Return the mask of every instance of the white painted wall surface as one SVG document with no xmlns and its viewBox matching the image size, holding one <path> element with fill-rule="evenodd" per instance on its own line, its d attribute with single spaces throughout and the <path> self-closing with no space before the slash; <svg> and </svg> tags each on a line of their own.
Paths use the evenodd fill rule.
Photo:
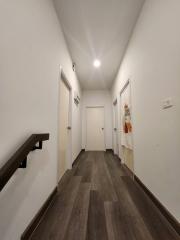
<svg viewBox="0 0 180 240">
<path fill-rule="evenodd" d="M 135 173 L 174 216 L 180 221 L 180 163 L 179 159 L 180 153 L 180 62 L 180 29 L 178 25 L 180 21 L 180 0 L 153 0 L 151 1 L 146 1 L 123 61 L 112 89 L 113 98 L 118 94 L 126 81 L 130 77 L 132 85 L 132 106 L 133 116 L 134 138 Z M 162 101 L 168 97 L 172 97 L 174 106 L 166 110 L 162 110 Z"/>
<path fill-rule="evenodd" d="M 0 27 L 1 31 L 0 44 L 0 119 L 0 165 L 1 167 L 14 152 L 24 141 L 30 134 L 35 133 L 47 132 L 50 133 L 50 141 L 45 142 L 42 151 L 36 151 L 30 154 L 28 158 L 28 168 L 24 170 L 18 170 L 7 185 L 0 194 L 0 236 L 1 240 L 19 240 L 22 233 L 57 184 L 57 117 L 59 65 L 62 65 L 64 72 L 71 83 L 73 90 L 80 92 L 80 87 L 77 79 L 71 67 L 71 60 L 64 39 L 62 32 L 51 1 L 49 0 L 29 0 L 25 1 L 21 0 L 2 0 L 0 3 Z M 73 153 L 73 158 L 75 158 L 81 149 L 81 123 L 79 123 L 80 115 L 80 106 L 78 109 L 73 103 L 73 140 L 74 144 Z"/>
<path fill-rule="evenodd" d="M 87 90 L 82 92 L 82 137 L 82 148 L 85 149 L 86 143 L 86 107 L 93 107 L 100 106 L 104 106 L 105 114 L 105 130 L 104 128 L 105 134 L 105 148 L 108 149 L 112 149 L 112 105 L 112 101 L 110 91 L 106 90 L 100 90 L 96 91 L 92 90 L 88 91 Z"/>
</svg>

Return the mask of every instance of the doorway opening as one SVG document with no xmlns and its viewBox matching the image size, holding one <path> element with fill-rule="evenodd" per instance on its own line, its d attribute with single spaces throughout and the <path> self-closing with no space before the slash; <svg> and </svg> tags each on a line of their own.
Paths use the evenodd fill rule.
<svg viewBox="0 0 180 240">
<path fill-rule="evenodd" d="M 85 150 L 88 151 L 105 151 L 105 128 L 104 126 L 105 122 L 105 118 L 104 107 L 87 107 L 86 110 L 86 146 Z"/>
<path fill-rule="evenodd" d="M 133 139 L 133 133 L 132 114 L 132 110 L 131 93 L 131 89 L 130 80 L 128 80 L 122 89 L 120 93 L 120 119 L 121 125 L 120 123 L 121 128 L 121 132 L 120 141 L 122 153 L 122 160 L 125 165 L 134 173 L 134 158 Z"/>
<path fill-rule="evenodd" d="M 71 130 L 72 120 L 72 93 L 71 86 L 64 73 L 61 67 L 60 69 L 59 92 L 59 96 L 58 113 L 59 113 L 58 120 L 58 172 L 58 181 L 59 181 L 67 169 L 71 169 L 72 163 L 72 134 Z"/>
</svg>

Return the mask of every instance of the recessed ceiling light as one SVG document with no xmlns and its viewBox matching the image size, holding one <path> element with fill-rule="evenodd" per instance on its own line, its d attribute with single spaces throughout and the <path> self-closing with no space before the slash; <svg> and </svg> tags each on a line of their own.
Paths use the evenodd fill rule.
<svg viewBox="0 0 180 240">
<path fill-rule="evenodd" d="M 96 59 L 96 61 L 95 59 L 93 64 L 95 68 L 99 68 L 101 65 L 101 64 L 100 60 Z"/>
</svg>

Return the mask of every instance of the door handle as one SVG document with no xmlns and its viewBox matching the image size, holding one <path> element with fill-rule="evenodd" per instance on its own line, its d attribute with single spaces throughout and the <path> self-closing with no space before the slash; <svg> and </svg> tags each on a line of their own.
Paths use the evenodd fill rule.
<svg viewBox="0 0 180 240">
<path fill-rule="evenodd" d="M 70 130 L 71 130 L 71 126 L 68 126 L 67 129 Z"/>
</svg>

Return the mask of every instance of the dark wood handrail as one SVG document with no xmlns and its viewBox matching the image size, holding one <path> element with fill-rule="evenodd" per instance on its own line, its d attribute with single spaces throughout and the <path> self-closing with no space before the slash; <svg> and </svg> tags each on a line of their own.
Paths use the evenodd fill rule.
<svg viewBox="0 0 180 240">
<path fill-rule="evenodd" d="M 0 191 L 1 191 L 12 176 L 14 173 L 18 168 L 26 168 L 27 158 L 28 154 L 32 151 L 36 150 L 37 149 L 42 149 L 42 142 L 48 140 L 49 140 L 49 134 L 32 134 L 25 142 L 15 153 L 4 165 L 0 170 Z M 38 147 L 37 144 L 37 143 L 39 143 Z"/>
</svg>

